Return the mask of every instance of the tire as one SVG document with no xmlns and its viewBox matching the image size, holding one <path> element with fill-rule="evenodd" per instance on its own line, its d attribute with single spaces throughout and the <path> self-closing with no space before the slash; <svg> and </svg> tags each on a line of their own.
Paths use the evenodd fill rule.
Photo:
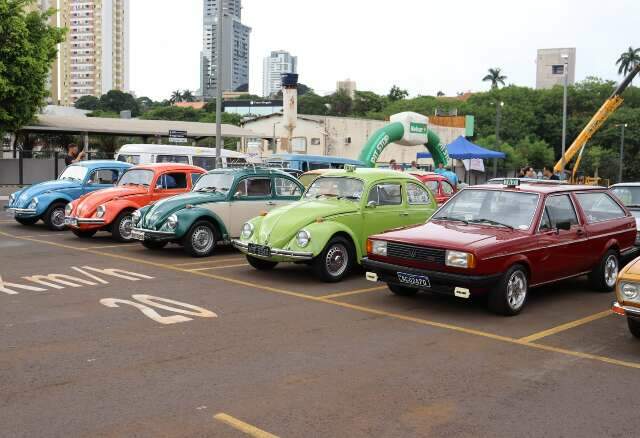
<svg viewBox="0 0 640 438">
<path fill-rule="evenodd" d="M 488 295 L 488 307 L 494 313 L 506 316 L 512 316 L 520 313 L 526 303 L 528 292 L 528 276 L 525 267 L 519 264 L 510 267 Z"/>
<path fill-rule="evenodd" d="M 589 275 L 589 280 L 592 286 L 596 291 L 605 292 L 610 292 L 614 290 L 619 269 L 619 260 L 617 252 L 614 250 L 609 250 L 604 255 L 596 267 L 591 272 Z"/>
<path fill-rule="evenodd" d="M 45 212 L 42 218 L 45 224 L 50 230 L 55 231 L 63 231 L 67 228 L 64 223 L 65 209 L 66 203 L 60 202 L 55 202 L 50 205 Z"/>
<path fill-rule="evenodd" d="M 246 258 L 248 262 L 254 269 L 266 271 L 267 270 L 271 270 L 277 266 L 278 262 L 269 261 L 260 259 L 249 255 L 247 255 Z"/>
<path fill-rule="evenodd" d="M 23 218 L 15 217 L 15 220 L 19 223 L 26 226 L 30 226 L 34 225 L 38 222 L 39 218 Z"/>
<path fill-rule="evenodd" d="M 193 257 L 205 257 L 210 255 L 215 251 L 219 235 L 218 230 L 210 222 L 203 220 L 199 220 L 194 223 L 182 239 L 182 241 L 185 251 Z"/>
<path fill-rule="evenodd" d="M 632 335 L 636 338 L 640 338 L 640 320 L 631 318 L 627 318 L 628 328 Z"/>
<path fill-rule="evenodd" d="M 339 236 L 331 239 L 320 254 L 313 261 L 312 268 L 316 276 L 321 280 L 325 282 L 339 282 L 349 274 L 355 262 L 356 254 L 354 247 L 350 240 Z"/>
<path fill-rule="evenodd" d="M 131 236 L 131 231 L 133 227 L 132 214 L 132 210 L 125 210 L 120 213 L 116 218 L 112 224 L 111 229 L 112 235 L 115 240 L 119 242 L 130 242 L 133 240 Z"/>
<path fill-rule="evenodd" d="M 418 293 L 418 289 L 415 289 L 387 283 L 387 285 L 390 291 L 397 295 L 402 296 L 412 296 Z"/>
<path fill-rule="evenodd" d="M 94 236 L 97 232 L 97 230 L 89 230 L 71 229 L 72 233 L 78 237 L 81 238 L 90 238 Z"/>
<path fill-rule="evenodd" d="M 146 248 L 152 250 L 159 250 L 165 247 L 168 243 L 167 241 L 146 240 L 144 240 L 143 242 L 142 240 L 142 245 Z"/>
</svg>

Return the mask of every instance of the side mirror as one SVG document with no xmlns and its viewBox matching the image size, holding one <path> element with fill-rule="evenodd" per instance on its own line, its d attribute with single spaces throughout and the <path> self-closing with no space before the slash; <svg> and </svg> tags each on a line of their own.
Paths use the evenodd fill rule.
<svg viewBox="0 0 640 438">
<path fill-rule="evenodd" d="M 556 228 L 559 232 L 559 230 L 563 230 L 567 231 L 571 229 L 571 222 L 567 221 L 563 221 L 565 222 L 559 222 L 556 224 Z"/>
<path fill-rule="evenodd" d="M 367 203 L 367 208 L 376 208 L 378 204 L 377 203 L 377 202 L 372 200 Z"/>
</svg>

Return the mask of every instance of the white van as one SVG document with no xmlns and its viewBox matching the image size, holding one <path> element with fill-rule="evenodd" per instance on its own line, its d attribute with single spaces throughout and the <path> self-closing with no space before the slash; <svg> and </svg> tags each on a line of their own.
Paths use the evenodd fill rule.
<svg viewBox="0 0 640 438">
<path fill-rule="evenodd" d="M 184 146 L 149 144 L 126 144 L 121 147 L 115 156 L 116 160 L 130 163 L 135 165 L 140 164 L 159 163 L 168 162 L 194 165 L 209 170 L 215 169 L 216 152 L 215 148 L 211 148 Z M 222 161 L 223 167 L 244 167 L 247 163 L 247 155 L 238 152 L 222 149 Z"/>
</svg>

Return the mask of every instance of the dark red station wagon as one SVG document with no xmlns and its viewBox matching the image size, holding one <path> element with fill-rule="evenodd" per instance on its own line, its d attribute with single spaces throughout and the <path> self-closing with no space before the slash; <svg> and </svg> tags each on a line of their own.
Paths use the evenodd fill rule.
<svg viewBox="0 0 640 438">
<path fill-rule="evenodd" d="M 610 292 L 615 287 L 620 258 L 632 255 L 636 233 L 635 219 L 606 188 L 590 186 L 544 184 L 521 184 L 517 179 L 504 181 L 504 185 L 484 185 L 465 188 L 454 196 L 423 225 L 371 236 L 367 243 L 368 255 L 363 261 L 368 280 L 386 282 L 391 291 L 400 295 L 411 295 L 423 289 L 464 298 L 487 293 L 490 310 L 503 315 L 516 315 L 523 308 L 530 288 L 567 278 L 588 274 L 594 289 Z"/>
</svg>

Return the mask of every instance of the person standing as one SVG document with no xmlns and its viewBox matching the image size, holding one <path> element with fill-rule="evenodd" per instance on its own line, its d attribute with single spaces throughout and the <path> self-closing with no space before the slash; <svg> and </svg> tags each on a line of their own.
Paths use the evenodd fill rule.
<svg viewBox="0 0 640 438">
<path fill-rule="evenodd" d="M 84 151 L 80 152 L 79 151 L 78 145 L 74 143 L 71 143 L 66 146 L 67 151 L 67 155 L 63 158 L 67 167 L 72 164 L 83 160 L 85 153 Z"/>
<path fill-rule="evenodd" d="M 417 161 L 413 160 L 415 161 L 411 161 L 411 166 L 409 170 L 412 171 L 417 171 L 419 170 L 418 166 Z"/>
<path fill-rule="evenodd" d="M 558 180 L 560 179 L 558 175 L 554 174 L 550 166 L 544 166 L 543 171 L 543 175 L 545 179 L 552 180 Z"/>
</svg>

